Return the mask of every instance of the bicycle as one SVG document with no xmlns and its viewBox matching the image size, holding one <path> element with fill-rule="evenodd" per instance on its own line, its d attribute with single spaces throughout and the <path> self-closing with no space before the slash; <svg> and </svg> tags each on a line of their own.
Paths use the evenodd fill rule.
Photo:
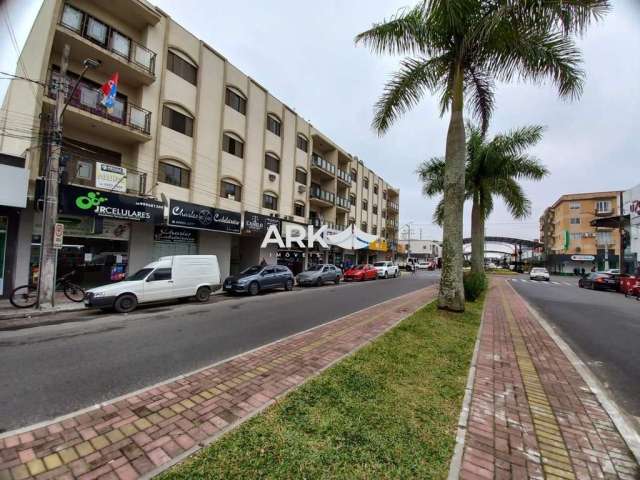
<svg viewBox="0 0 640 480">
<path fill-rule="evenodd" d="M 17 308 L 27 308 L 32 307 L 37 303 L 38 295 L 38 291 L 36 285 L 22 285 L 13 290 L 9 299 L 11 304 Z M 82 302 L 85 297 L 85 292 L 83 288 L 69 281 L 68 278 L 75 274 L 75 270 L 59 278 L 56 282 L 56 291 L 62 289 L 66 297 L 73 302 Z"/>
</svg>

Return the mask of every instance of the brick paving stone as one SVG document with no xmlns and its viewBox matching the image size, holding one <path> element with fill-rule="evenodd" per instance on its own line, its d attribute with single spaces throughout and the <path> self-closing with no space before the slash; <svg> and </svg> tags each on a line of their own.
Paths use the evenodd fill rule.
<svg viewBox="0 0 640 480">
<path fill-rule="evenodd" d="M 204 441 L 230 428 L 329 366 L 336 360 L 379 336 L 433 299 L 438 292 L 434 285 L 348 315 L 309 331 L 300 333 L 183 378 L 154 387 L 87 412 L 16 435 L 10 433 L 0 436 L 0 479 L 20 480 L 30 478 L 103 478 L 131 480 L 150 473 Z M 490 463 L 486 454 L 479 447 L 468 472 L 470 478 L 486 478 Z M 491 423 L 484 412 L 478 412 L 479 418 L 487 420 L 478 424 L 488 441 L 492 441 Z M 623 451 L 619 460 L 628 460 Z"/>
<path fill-rule="evenodd" d="M 460 473 L 461 478 L 486 478 L 491 473 L 493 478 L 544 478 L 551 479 L 640 478 L 640 468 L 606 411 L 581 376 L 551 337 L 530 312 L 521 296 L 504 279 L 493 279 L 486 300 L 483 324 L 479 336 L 480 342 Z"/>
</svg>

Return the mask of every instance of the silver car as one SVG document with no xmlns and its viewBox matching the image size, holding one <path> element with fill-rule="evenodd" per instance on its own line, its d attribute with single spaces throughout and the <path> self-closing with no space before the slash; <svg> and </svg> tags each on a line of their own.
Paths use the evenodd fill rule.
<svg viewBox="0 0 640 480">
<path fill-rule="evenodd" d="M 342 277 L 342 272 L 340 268 L 330 264 L 320 264 L 312 266 L 307 270 L 297 275 L 296 279 L 299 286 L 320 286 L 328 282 L 339 283 Z"/>
</svg>

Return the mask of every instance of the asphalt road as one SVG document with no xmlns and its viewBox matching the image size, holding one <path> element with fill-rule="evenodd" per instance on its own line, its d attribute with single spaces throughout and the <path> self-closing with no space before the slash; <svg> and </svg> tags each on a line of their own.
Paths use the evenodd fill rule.
<svg viewBox="0 0 640 480">
<path fill-rule="evenodd" d="M 552 277 L 550 283 L 529 281 L 527 276 L 519 276 L 509 282 L 552 324 L 552 326 L 590 368 L 613 395 L 617 403 L 640 422 L 640 302 L 615 292 L 586 290 L 577 288 L 577 277 Z"/>
<path fill-rule="evenodd" d="M 231 297 L 216 295 L 210 304 L 166 305 L 142 309 L 127 315 L 99 314 L 72 317 L 74 322 L 0 333 L 0 432 L 22 427 L 81 409 L 194 370 L 395 297 L 438 282 L 438 275 L 433 272 L 421 272 L 396 279 L 381 280 L 261 294 L 256 297 Z"/>
</svg>

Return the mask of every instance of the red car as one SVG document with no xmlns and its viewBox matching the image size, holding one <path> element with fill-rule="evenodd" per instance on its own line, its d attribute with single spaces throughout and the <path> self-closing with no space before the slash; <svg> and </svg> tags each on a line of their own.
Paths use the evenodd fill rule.
<svg viewBox="0 0 640 480">
<path fill-rule="evenodd" d="M 371 265 L 367 264 L 365 265 L 358 265 L 350 268 L 344 272 L 344 280 L 347 281 L 351 280 L 354 281 L 360 281 L 377 279 L 378 275 L 376 268 Z"/>
</svg>

